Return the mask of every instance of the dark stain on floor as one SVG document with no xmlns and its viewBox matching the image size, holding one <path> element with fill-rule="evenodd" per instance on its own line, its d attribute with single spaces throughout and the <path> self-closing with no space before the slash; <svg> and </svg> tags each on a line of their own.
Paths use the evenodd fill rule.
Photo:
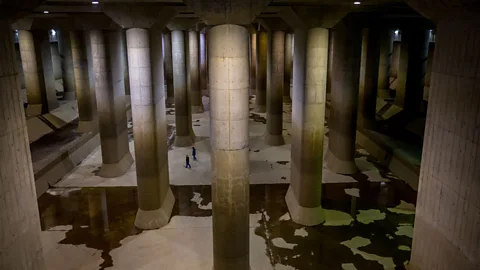
<svg viewBox="0 0 480 270">
<path fill-rule="evenodd" d="M 254 113 L 250 113 L 249 119 L 250 118 L 252 120 L 256 122 L 260 122 L 261 123 L 266 124 L 266 118 Z"/>
<path fill-rule="evenodd" d="M 356 198 L 356 210 L 378 209 L 386 214 L 386 219 L 366 225 L 355 221 L 352 225 L 332 227 L 320 225 L 305 228 L 308 233 L 308 237 L 295 236 L 295 230 L 304 227 L 289 220 L 278 220 L 288 211 L 284 199 L 289 184 L 250 185 L 250 214 L 262 213 L 262 218 L 255 230 L 256 234 L 264 238 L 267 245 L 267 254 L 271 254 L 272 265 L 280 263 L 302 270 L 319 269 L 341 269 L 341 263 L 354 263 L 357 269 L 382 269 L 378 262 L 365 260 L 361 256 L 353 254 L 351 250 L 340 243 L 358 236 L 370 239 L 372 243 L 360 250 L 384 257 L 391 257 L 402 270 L 403 262 L 409 259 L 410 252 L 398 250 L 399 245 L 411 246 L 411 238 L 395 235 L 396 227 L 401 223 L 413 223 L 414 215 L 400 215 L 388 212 L 385 208 L 397 206 L 402 200 L 415 204 L 416 193 L 401 180 L 393 180 L 388 183 L 373 183 L 360 177 L 354 176 L 360 182 L 350 183 L 324 184 L 322 188 L 322 204 L 324 209 L 333 209 L 350 213 L 352 205 L 352 199 L 343 189 L 356 187 L 360 190 L 360 198 Z M 103 262 L 97 267 L 103 269 L 115 265 L 109 252 L 121 246 L 120 241 L 126 237 L 138 234 L 142 231 L 134 227 L 134 221 L 137 209 L 137 187 L 108 187 L 106 188 L 84 188 L 80 189 L 62 188 L 53 189 L 39 198 L 39 206 L 42 230 L 48 230 L 56 226 L 71 225 L 72 229 L 66 232 L 65 238 L 58 243 L 63 244 L 82 245 L 102 251 Z M 211 200 L 211 186 L 172 186 L 172 191 L 176 199 L 171 216 L 211 216 L 213 211 L 200 209 L 196 202 L 191 201 L 195 193 L 201 193 L 202 200 L 201 205 L 207 205 Z M 292 249 L 287 249 L 275 246 L 272 240 L 279 237 L 288 243 L 297 245 Z"/>
<path fill-rule="evenodd" d="M 256 149 L 258 150 L 254 150 L 254 152 L 259 152 L 261 150 Z"/>
<path fill-rule="evenodd" d="M 277 161 L 276 163 L 283 165 L 285 165 L 289 163 L 289 161 Z"/>
</svg>

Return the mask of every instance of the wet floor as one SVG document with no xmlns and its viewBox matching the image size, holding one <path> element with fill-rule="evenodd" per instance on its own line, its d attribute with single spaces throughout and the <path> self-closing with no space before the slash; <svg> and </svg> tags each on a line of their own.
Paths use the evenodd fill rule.
<svg viewBox="0 0 480 270">
<path fill-rule="evenodd" d="M 415 204 L 416 193 L 402 181 L 392 177 L 386 182 L 375 183 L 368 181 L 366 176 L 358 175 L 354 176 L 358 183 L 324 184 L 322 191 L 322 204 L 326 212 L 327 221 L 324 225 L 305 227 L 294 223 L 288 216 L 284 198 L 288 188 L 288 184 L 250 185 L 250 214 L 261 214 L 261 218 L 255 229 L 255 234 L 264 238 L 266 245 L 265 253 L 268 257 L 272 265 L 281 264 L 290 266 L 296 269 L 356 269 L 347 267 L 352 264 L 358 269 L 383 269 L 387 266 L 397 265 L 397 269 L 403 269 L 403 264 L 410 258 L 411 235 L 402 232 L 404 227 L 411 229 L 415 215 L 392 211 L 392 207 L 405 203 Z M 109 253 L 119 247 L 122 239 L 141 233 L 133 226 L 137 207 L 137 198 L 136 187 L 110 187 L 106 188 L 84 188 L 80 189 L 64 188 L 52 189 L 40 197 L 39 204 L 42 230 L 48 230 L 60 226 L 70 225 L 65 237 L 58 243 L 69 245 L 81 245 L 101 251 L 103 261 L 97 268 L 102 269 L 116 265 Z M 206 217 L 211 216 L 211 193 L 210 186 L 171 186 L 176 199 L 172 216 Z"/>
</svg>

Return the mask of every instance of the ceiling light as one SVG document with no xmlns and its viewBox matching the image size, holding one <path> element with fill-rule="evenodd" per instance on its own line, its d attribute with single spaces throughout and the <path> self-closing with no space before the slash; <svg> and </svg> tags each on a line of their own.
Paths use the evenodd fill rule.
<svg viewBox="0 0 480 270">
<path fill-rule="evenodd" d="M 395 30 L 395 35 L 398 35 L 399 34 L 399 30 Z"/>
<path fill-rule="evenodd" d="M 53 37 L 54 36 L 56 35 L 56 31 L 53 29 L 51 29 L 51 33 Z"/>
<path fill-rule="evenodd" d="M 46 10 L 42 12 L 45 14 L 48 14 L 50 12 Z"/>
<path fill-rule="evenodd" d="M 99 1 L 92 1 L 92 4 L 95 5 L 99 4 Z"/>
<path fill-rule="evenodd" d="M 356 5 L 360 5 L 362 3 L 358 1 L 357 1 L 353 3 Z"/>
</svg>

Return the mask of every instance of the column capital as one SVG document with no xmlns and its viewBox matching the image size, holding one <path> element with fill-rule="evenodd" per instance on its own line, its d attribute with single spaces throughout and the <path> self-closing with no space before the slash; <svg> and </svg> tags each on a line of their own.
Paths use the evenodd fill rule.
<svg viewBox="0 0 480 270">
<path fill-rule="evenodd" d="M 105 14 L 122 27 L 125 28 L 156 28 L 163 29 L 173 17 L 177 15 L 177 10 L 173 7 L 161 5 L 146 5 L 137 3 L 135 4 L 106 4 L 104 7 Z"/>
<path fill-rule="evenodd" d="M 315 28 L 313 27 L 331 28 L 337 23 L 351 11 L 355 8 L 353 5 L 325 5 L 321 6 L 297 6 L 285 7 L 281 8 L 279 14 L 282 19 L 293 28 Z"/>
<path fill-rule="evenodd" d="M 171 31 L 179 31 L 193 30 L 197 31 L 199 30 L 201 26 L 205 25 L 198 20 L 199 19 L 187 18 L 175 18 L 168 23 L 166 27 Z"/>
<path fill-rule="evenodd" d="M 278 30 L 282 31 L 286 31 L 290 29 L 290 27 L 283 19 L 279 18 L 258 18 L 256 21 L 264 28 L 268 31 L 278 31 Z"/>
<path fill-rule="evenodd" d="M 28 17 L 18 20 L 12 24 L 12 29 L 25 30 L 47 30 L 51 29 L 72 30 L 113 30 L 120 29 L 120 26 L 114 22 L 107 16 L 101 13 L 86 13 L 84 14 L 78 14 L 60 17 Z"/>
</svg>

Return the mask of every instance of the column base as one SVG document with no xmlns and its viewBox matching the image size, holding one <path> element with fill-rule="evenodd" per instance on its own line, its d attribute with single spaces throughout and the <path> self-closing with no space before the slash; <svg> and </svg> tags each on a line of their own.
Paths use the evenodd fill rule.
<svg viewBox="0 0 480 270">
<path fill-rule="evenodd" d="M 98 130 L 98 122 L 96 121 L 79 121 L 78 124 L 78 126 L 76 131 L 82 133 L 87 133 L 93 131 Z"/>
<path fill-rule="evenodd" d="M 354 160 L 350 161 L 344 161 L 339 159 L 329 150 L 326 157 L 326 163 L 328 168 L 333 172 L 338 174 L 342 174 L 349 175 L 358 172 L 358 168 L 357 168 Z"/>
<path fill-rule="evenodd" d="M 283 96 L 283 102 L 288 104 L 292 103 L 291 97 L 289 96 Z"/>
<path fill-rule="evenodd" d="M 76 93 L 74 92 L 64 92 L 63 100 L 75 100 L 76 98 Z"/>
<path fill-rule="evenodd" d="M 295 223 L 300 224 L 306 226 L 313 226 L 321 224 L 325 221 L 325 214 L 323 209 L 321 205 L 317 207 L 313 208 L 309 208 L 305 207 L 299 205 L 298 201 L 296 198 L 291 186 L 290 185 L 285 198 L 287 207 L 289 211 L 291 218 Z"/>
<path fill-rule="evenodd" d="M 213 270 L 222 270 L 226 269 L 231 270 L 251 270 L 252 268 L 250 267 L 249 256 L 246 256 L 246 258 L 227 259 L 227 258 L 224 259 L 214 258 L 214 265 L 212 269 Z"/>
<path fill-rule="evenodd" d="M 124 156 L 118 163 L 112 164 L 102 164 L 102 166 L 97 174 L 97 176 L 99 176 L 105 178 L 113 178 L 118 177 L 123 175 L 128 171 L 131 166 L 133 162 L 133 158 L 130 152 L 127 152 Z"/>
<path fill-rule="evenodd" d="M 285 144 L 285 141 L 283 135 L 275 135 L 269 134 L 268 131 L 265 135 L 265 140 L 268 145 L 273 146 L 280 146 Z"/>
<path fill-rule="evenodd" d="M 154 210 L 146 210 L 138 209 L 134 224 L 137 228 L 147 230 L 157 229 L 162 227 L 168 224 L 172 211 L 175 201 L 174 196 L 169 186 L 169 188 L 162 204 L 161 208 Z"/>
<path fill-rule="evenodd" d="M 30 117 L 42 115 L 42 104 L 28 104 L 28 106 L 26 110 L 26 115 Z"/>
<path fill-rule="evenodd" d="M 262 105 L 261 106 L 257 105 L 256 104 L 254 111 L 258 113 L 266 113 L 266 106 Z"/>
<path fill-rule="evenodd" d="M 174 142 L 174 146 L 179 147 L 184 147 L 191 146 L 193 145 L 195 140 L 193 136 L 176 136 Z"/>
<path fill-rule="evenodd" d="M 204 110 L 203 106 L 192 106 L 192 113 L 195 114 L 200 114 L 204 112 Z"/>
</svg>

